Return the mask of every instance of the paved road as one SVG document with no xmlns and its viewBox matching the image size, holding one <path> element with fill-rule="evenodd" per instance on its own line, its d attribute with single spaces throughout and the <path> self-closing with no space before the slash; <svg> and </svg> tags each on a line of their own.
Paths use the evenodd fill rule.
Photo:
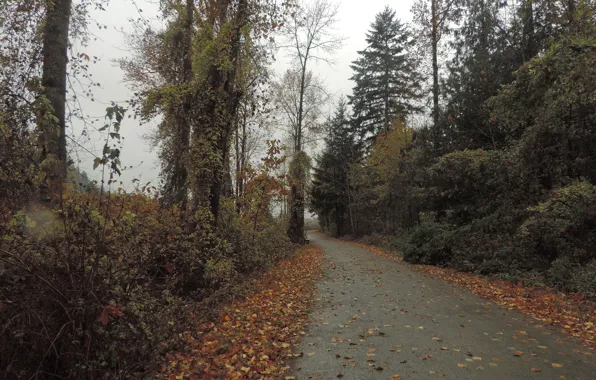
<svg viewBox="0 0 596 380">
<path fill-rule="evenodd" d="M 412 270 L 405 264 L 394 262 L 352 245 L 314 234 L 311 241 L 326 250 L 325 274 L 319 282 L 316 304 L 304 339 L 297 351 L 305 354 L 294 361 L 292 371 L 296 379 L 392 379 L 396 373 L 404 380 L 441 378 L 459 380 L 468 379 L 497 380 L 542 379 L 596 379 L 595 355 L 586 355 L 587 349 L 564 338 L 556 329 L 540 326 L 539 322 L 515 312 L 505 310 L 490 302 L 439 280 L 430 278 Z"/>
</svg>

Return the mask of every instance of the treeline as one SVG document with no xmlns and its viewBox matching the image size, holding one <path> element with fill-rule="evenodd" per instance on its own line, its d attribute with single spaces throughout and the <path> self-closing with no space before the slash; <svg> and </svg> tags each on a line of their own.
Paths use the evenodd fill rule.
<svg viewBox="0 0 596 380">
<path fill-rule="evenodd" d="M 326 148 L 318 158 L 311 193 L 311 207 L 319 216 L 321 226 L 333 234 L 368 238 L 377 243 L 399 248 L 408 262 L 455 267 L 460 270 L 497 275 L 596 296 L 596 208 L 596 96 L 596 7 L 593 1 L 585 0 L 503 2 L 495 0 L 420 0 L 413 6 L 413 24 L 405 27 L 388 8 L 377 16 L 367 36 L 367 46 L 353 64 L 355 87 L 347 103 L 341 102 L 328 126 Z M 419 123 L 421 110 L 428 121 Z"/>
<path fill-rule="evenodd" d="M 90 38 L 91 11 L 111 6 L 106 0 L 16 0 L 0 4 L 0 238 L 0 379 L 119 379 L 157 376 L 167 351 L 183 351 L 187 331 L 208 319 L 223 301 L 246 291 L 248 277 L 264 270 L 293 251 L 288 234 L 297 242 L 304 238 L 302 230 L 279 217 L 278 203 L 287 199 L 299 225 L 302 216 L 295 205 L 297 181 L 281 170 L 287 163 L 280 141 L 264 139 L 269 123 L 269 62 L 275 49 L 271 42 L 285 22 L 306 12 L 292 3 L 265 0 L 159 1 L 158 19 L 148 22 L 139 11 L 127 40 L 132 55 L 118 61 L 136 95 L 129 104 L 114 104 L 106 109 L 105 124 L 88 123 L 78 99 L 93 96 L 94 82 L 90 68 L 97 59 L 84 53 Z M 161 184 L 132 182 L 136 190 L 127 193 L 119 177 L 128 167 L 121 161 L 122 131 L 130 126 L 132 116 L 141 121 L 158 120 L 160 125 L 152 136 L 161 164 Z M 77 170 L 76 150 L 94 154 L 93 163 L 101 180 L 93 184 Z M 97 154 L 83 144 L 86 136 L 105 141 Z M 72 135 L 70 131 L 73 123 L 85 126 L 81 137 Z"/>
</svg>

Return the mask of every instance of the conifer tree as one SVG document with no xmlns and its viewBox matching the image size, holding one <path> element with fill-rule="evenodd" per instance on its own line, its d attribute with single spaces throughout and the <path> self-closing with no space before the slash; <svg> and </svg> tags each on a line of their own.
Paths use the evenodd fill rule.
<svg viewBox="0 0 596 380">
<path fill-rule="evenodd" d="M 336 235 L 341 236 L 347 232 L 346 226 L 347 222 L 351 227 L 350 229 L 353 233 L 353 216 L 350 210 L 349 170 L 351 166 L 359 157 L 359 153 L 355 143 L 354 135 L 351 131 L 350 120 L 346 102 L 342 99 L 338 104 L 334 116 L 328 123 L 328 133 L 325 139 L 325 149 L 317 160 L 317 165 L 314 171 L 311 193 L 311 206 L 318 215 L 325 229 L 329 229 L 333 223 Z"/>
<path fill-rule="evenodd" d="M 359 57 L 351 66 L 354 71 L 352 79 L 356 83 L 350 101 L 354 114 L 354 126 L 359 135 L 369 140 L 382 131 L 389 131 L 393 120 L 404 117 L 420 108 L 416 101 L 421 98 L 421 79 L 416 70 L 416 63 L 415 58 L 411 51 L 414 42 L 408 29 L 396 16 L 395 11 L 387 7 L 377 15 L 366 37 L 367 48 L 359 52 Z"/>
</svg>

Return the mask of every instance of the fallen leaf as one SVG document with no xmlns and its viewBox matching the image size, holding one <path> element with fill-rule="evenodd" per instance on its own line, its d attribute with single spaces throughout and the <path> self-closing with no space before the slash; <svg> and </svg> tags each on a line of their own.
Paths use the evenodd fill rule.
<svg viewBox="0 0 596 380">
<path fill-rule="evenodd" d="M 557 363 L 551 363 L 552 367 L 556 368 L 560 368 L 564 365 Z"/>
<path fill-rule="evenodd" d="M 289 369 L 284 363 L 285 359 L 306 356 L 314 356 L 314 352 L 308 353 L 290 353 L 288 349 L 298 343 L 304 334 L 305 318 L 315 296 L 314 290 L 322 262 L 323 250 L 314 244 L 300 249 L 291 258 L 280 261 L 270 270 L 262 274 L 261 278 L 255 282 L 252 293 L 247 294 L 243 299 L 233 299 L 213 323 L 203 323 L 197 327 L 197 331 L 185 332 L 183 336 L 188 336 L 191 354 L 171 353 L 164 355 L 168 363 L 164 367 L 166 372 L 156 377 L 168 379 L 172 376 L 176 379 L 214 379 L 219 378 L 238 379 L 268 378 L 294 380 L 293 376 L 287 376 Z M 120 316 L 121 312 L 114 304 L 106 307 L 108 316 L 112 318 Z M 344 342 L 342 338 L 336 338 L 335 342 Z M 280 355 L 282 349 L 284 354 Z"/>
<path fill-rule="evenodd" d="M 534 372 L 541 372 L 541 370 L 537 368 L 531 368 L 531 371 Z"/>
</svg>

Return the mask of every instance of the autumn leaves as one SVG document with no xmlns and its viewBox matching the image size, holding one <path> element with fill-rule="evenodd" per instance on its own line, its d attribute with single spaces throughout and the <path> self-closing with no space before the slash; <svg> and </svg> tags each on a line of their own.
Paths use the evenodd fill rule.
<svg viewBox="0 0 596 380">
<path fill-rule="evenodd" d="M 200 331 L 186 332 L 187 341 L 191 349 L 189 353 L 179 353 L 169 354 L 161 377 L 169 379 L 266 379 L 283 378 L 289 369 L 286 359 L 293 356 L 291 347 L 300 341 L 314 294 L 315 284 L 321 264 L 322 249 L 313 245 L 302 249 L 291 259 L 280 262 L 258 282 L 256 293 L 251 295 L 244 300 L 234 302 L 223 311 L 218 322 L 203 325 Z"/>
</svg>

